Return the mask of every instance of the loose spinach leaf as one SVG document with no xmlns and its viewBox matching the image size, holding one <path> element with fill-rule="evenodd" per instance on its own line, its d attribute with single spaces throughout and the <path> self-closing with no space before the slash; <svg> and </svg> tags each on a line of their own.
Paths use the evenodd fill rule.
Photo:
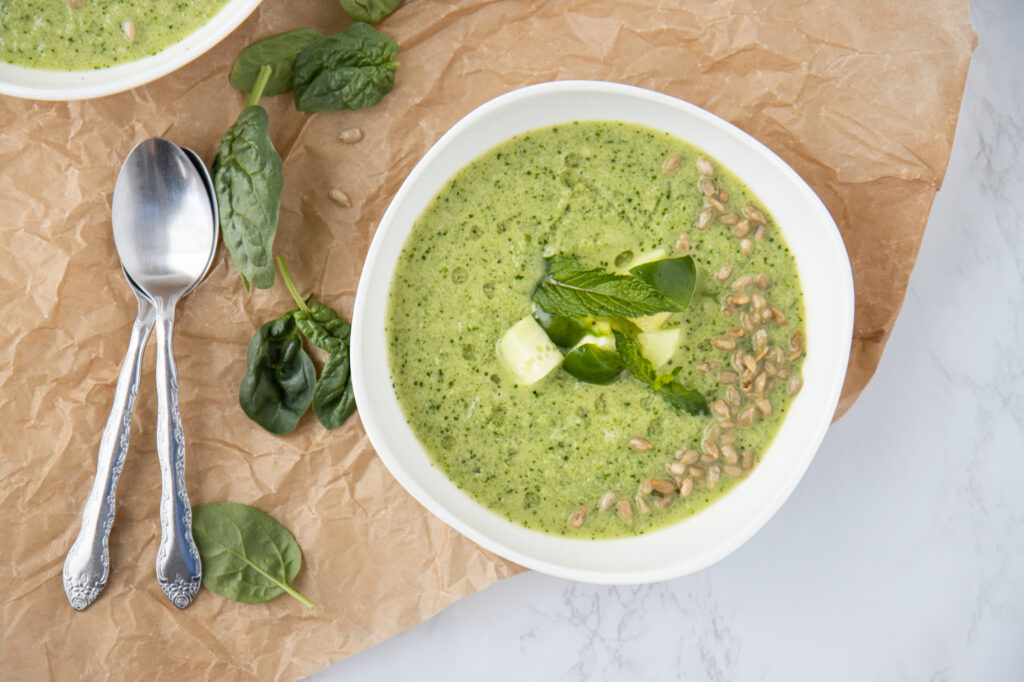
<svg viewBox="0 0 1024 682">
<path fill-rule="evenodd" d="M 630 269 L 630 274 L 652 286 L 683 309 L 688 306 L 695 289 L 696 279 L 696 269 L 692 256 L 683 257 L 658 260 L 642 264 Z"/>
<path fill-rule="evenodd" d="M 402 0 L 340 0 L 340 4 L 348 16 L 355 21 L 376 23 L 391 13 L 398 7 Z"/>
<path fill-rule="evenodd" d="M 323 303 L 316 301 L 308 305 L 308 310 L 298 310 L 295 315 L 296 323 L 303 335 L 314 345 L 331 354 L 343 351 L 347 353 L 351 327 L 349 323 L 341 318 L 335 311 Z"/>
<path fill-rule="evenodd" d="M 240 53 L 233 67 L 230 77 L 230 82 L 233 87 L 243 92 L 251 92 L 257 80 L 261 66 L 268 65 L 272 67 L 272 73 L 263 91 L 263 96 L 273 96 L 291 91 L 293 83 L 294 64 L 299 53 L 306 47 L 322 37 L 321 33 L 311 28 L 302 28 L 271 36 L 251 44 Z"/>
<path fill-rule="evenodd" d="M 293 535 L 271 516 L 256 508 L 241 503 L 221 502 L 194 506 L 192 510 L 192 532 L 200 553 L 203 585 L 219 595 L 243 603 L 263 603 L 286 592 L 310 609 L 315 605 L 292 586 L 302 564 L 302 552 Z"/>
<path fill-rule="evenodd" d="M 681 368 L 678 368 L 667 374 L 657 375 L 651 363 L 640 354 L 639 347 L 635 341 L 621 332 L 615 330 L 616 348 L 624 365 L 636 378 L 645 383 L 671 405 L 692 415 L 708 414 L 707 400 L 698 391 L 686 387 L 674 380 Z"/>
<path fill-rule="evenodd" d="M 339 428 L 356 409 L 350 373 L 350 360 L 347 348 L 328 356 L 314 391 L 312 405 L 314 413 L 322 425 L 329 430 Z"/>
<path fill-rule="evenodd" d="M 296 108 L 301 111 L 314 112 L 364 108 L 377 104 L 393 87 L 398 63 L 394 60 L 398 52 L 398 45 L 393 39 L 375 30 L 367 23 L 357 22 L 346 31 L 323 37 L 305 48 L 296 59 L 294 77 L 294 94 Z"/>
<path fill-rule="evenodd" d="M 675 302 L 671 301 L 649 284 L 635 277 L 624 275 L 616 275 L 600 269 L 584 269 L 575 261 L 562 255 L 556 255 L 548 259 L 548 272 L 534 292 L 533 301 L 543 310 L 551 314 L 569 317 L 596 316 L 639 317 L 664 312 L 678 312 L 682 310 Z"/>
<path fill-rule="evenodd" d="M 213 177 L 219 210 L 220 229 L 223 241 L 247 289 L 251 285 L 263 289 L 270 288 L 274 281 L 272 248 L 277 226 L 283 185 L 282 162 L 269 137 L 267 112 L 257 104 L 272 70 L 269 66 L 263 66 L 247 105 L 222 139 L 213 164 Z"/>
<path fill-rule="evenodd" d="M 302 337 L 295 323 L 293 311 L 260 327 L 250 343 L 247 352 L 247 371 L 239 390 L 239 401 L 247 416 L 269 432 L 280 435 L 293 431 L 312 402 L 316 383 L 316 375 L 313 363 L 302 347 Z"/>
</svg>

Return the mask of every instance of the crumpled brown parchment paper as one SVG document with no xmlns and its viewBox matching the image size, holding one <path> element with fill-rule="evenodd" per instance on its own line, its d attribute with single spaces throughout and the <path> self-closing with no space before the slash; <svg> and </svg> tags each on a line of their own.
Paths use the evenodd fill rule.
<svg viewBox="0 0 1024 682">
<path fill-rule="evenodd" d="M 127 93 L 86 102 L 49 103 L 0 98 L 0 423 L 4 426 L 0 476 L 1 669 L 4 680 L 296 679 L 420 622 L 457 599 L 521 569 L 474 546 L 428 513 L 400 488 L 373 453 L 357 418 L 330 434 L 309 417 L 290 437 L 270 437 L 247 420 L 236 401 L 247 342 L 258 325 L 292 307 L 284 287 L 246 294 L 223 251 L 208 281 L 180 305 L 175 336 L 188 455 L 187 483 L 194 503 L 229 500 L 253 504 L 273 514 L 296 535 L 306 559 L 296 585 L 318 605 L 311 613 L 285 595 L 264 605 L 240 605 L 204 590 L 184 613 L 170 606 L 154 580 L 159 479 L 154 442 L 153 350 L 149 352 L 111 538 L 112 574 L 103 596 L 84 613 L 72 612 L 61 587 L 61 568 L 94 473 L 96 450 L 135 313 L 134 300 L 120 273 L 110 230 L 110 200 L 118 167 L 136 141 L 159 134 L 196 149 L 207 161 L 244 101 L 226 82 L 231 63 L 243 46 L 260 37 L 308 24 L 328 33 L 349 23 L 333 0 L 268 2 L 222 44 L 172 75 Z M 379 26 L 402 46 L 395 90 L 375 109 L 308 116 L 295 111 L 289 95 L 267 99 L 274 141 L 285 160 L 286 185 L 276 248 L 288 261 L 300 287 L 350 314 L 361 264 L 377 222 L 406 173 L 440 135 L 472 108 L 509 89 L 546 80 L 580 78 L 620 81 L 665 92 L 703 106 L 753 134 L 788 161 L 820 195 L 841 228 L 853 265 L 857 296 L 855 338 L 840 414 L 851 405 L 870 377 L 899 310 L 934 195 L 945 172 L 970 54 L 976 42 L 964 0 L 821 2 L 814 0 L 692 0 L 677 3 L 642 0 L 407 2 Z M 339 132 L 356 126 L 366 134 L 355 146 L 336 141 Z M 345 209 L 326 197 L 331 188 L 343 189 L 355 204 Z"/>
</svg>

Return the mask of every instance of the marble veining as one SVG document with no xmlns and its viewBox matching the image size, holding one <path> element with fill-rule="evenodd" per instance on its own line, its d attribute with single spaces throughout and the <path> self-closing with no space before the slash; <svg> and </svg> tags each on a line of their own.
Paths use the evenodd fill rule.
<svg viewBox="0 0 1024 682">
<path fill-rule="evenodd" d="M 309 678 L 321 682 L 360 679 L 617 680 L 851 680 L 1024 680 L 1024 352 L 1024 40 L 1024 4 L 1014 0 L 975 0 L 971 16 L 981 41 L 972 63 L 949 170 L 933 210 L 904 307 L 876 375 L 856 406 L 833 428 L 803 481 L 777 515 L 740 550 L 703 572 L 669 582 L 636 587 L 608 587 L 579 584 L 530 573 L 501 582 L 450 607 L 431 620 Z"/>
</svg>

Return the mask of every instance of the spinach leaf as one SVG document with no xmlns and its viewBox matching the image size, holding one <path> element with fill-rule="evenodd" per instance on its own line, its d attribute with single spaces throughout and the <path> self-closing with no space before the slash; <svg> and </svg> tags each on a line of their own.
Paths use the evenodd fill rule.
<svg viewBox="0 0 1024 682">
<path fill-rule="evenodd" d="M 640 317 L 663 312 L 678 312 L 683 309 L 649 284 L 635 277 L 610 273 L 600 269 L 585 270 L 575 261 L 562 255 L 556 255 L 548 259 L 548 272 L 542 280 L 532 297 L 535 304 L 548 313 L 567 317 L 594 316 Z"/>
<path fill-rule="evenodd" d="M 200 553 L 203 585 L 219 595 L 243 603 L 263 603 L 286 592 L 310 609 L 315 605 L 292 586 L 302 564 L 302 552 L 293 535 L 271 516 L 256 508 L 241 503 L 221 502 L 194 506 L 192 510 L 192 532 Z"/>
<path fill-rule="evenodd" d="M 355 21 L 376 23 L 394 11 L 400 4 L 402 0 L 340 0 L 340 4 L 348 16 Z"/>
<path fill-rule="evenodd" d="M 630 269 L 630 274 L 652 286 L 683 309 L 688 306 L 695 289 L 696 279 L 696 269 L 692 256 L 683 257 L 658 260 L 642 264 Z"/>
<path fill-rule="evenodd" d="M 247 105 L 222 139 L 213 164 L 213 177 L 219 208 L 220 229 L 223 241 L 247 289 L 250 285 L 264 289 L 272 287 L 275 278 L 272 257 L 272 246 L 277 227 L 283 182 L 282 162 L 269 137 L 267 112 L 257 104 L 272 71 L 271 67 L 263 65 Z"/>
<path fill-rule="evenodd" d="M 346 348 L 329 355 L 314 389 L 312 404 L 313 412 L 322 425 L 329 430 L 339 428 L 356 409 L 350 373 L 350 359 L 347 347 Z"/>
<path fill-rule="evenodd" d="M 295 315 L 296 323 L 303 335 L 314 345 L 331 354 L 341 351 L 347 351 L 351 328 L 350 324 L 344 320 L 332 309 L 321 302 L 315 301 L 310 304 L 307 310 L 298 310 Z"/>
<path fill-rule="evenodd" d="M 307 112 L 318 112 L 345 109 L 357 109 L 375 105 L 393 88 L 395 72 L 399 64 L 394 60 L 398 52 L 397 42 L 374 29 L 368 24 L 359 22 L 352 25 L 347 31 L 323 37 L 305 48 L 296 59 L 294 77 L 294 94 L 296 109 Z"/>
<path fill-rule="evenodd" d="M 269 432 L 280 435 L 293 431 L 312 402 L 316 381 L 316 375 L 313 363 L 302 347 L 302 337 L 295 323 L 293 311 L 260 327 L 248 346 L 247 359 L 248 369 L 239 390 L 239 401 L 247 416 Z"/>
<path fill-rule="evenodd" d="M 693 415 L 708 414 L 708 405 L 705 397 L 694 389 L 687 388 L 674 380 L 681 368 L 677 368 L 670 373 L 657 375 L 650 361 L 640 354 L 639 347 L 635 341 L 618 330 L 613 332 L 616 340 L 616 349 L 620 356 L 625 367 L 638 379 L 646 384 L 672 406 Z"/>
<path fill-rule="evenodd" d="M 272 73 L 263 91 L 263 96 L 273 96 L 292 91 L 294 64 L 299 53 L 306 47 L 322 37 L 321 33 L 311 28 L 302 28 L 277 34 L 253 43 L 241 51 L 233 67 L 230 77 L 230 83 L 236 89 L 247 93 L 253 90 L 261 67 L 265 65 L 272 67 Z"/>
</svg>

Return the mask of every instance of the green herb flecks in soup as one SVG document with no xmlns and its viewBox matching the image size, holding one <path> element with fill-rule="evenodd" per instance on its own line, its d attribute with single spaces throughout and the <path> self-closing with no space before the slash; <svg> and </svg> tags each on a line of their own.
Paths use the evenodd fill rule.
<svg viewBox="0 0 1024 682">
<path fill-rule="evenodd" d="M 595 539 L 639 534 L 687 518 L 714 502 L 749 475 L 770 443 L 799 388 L 803 348 L 803 302 L 794 261 L 771 218 L 737 177 L 676 137 L 639 126 L 613 122 L 577 122 L 521 134 L 482 154 L 450 179 L 419 218 L 402 251 L 391 285 L 387 330 L 393 384 L 407 419 L 438 468 L 483 505 L 519 524 L 553 534 Z"/>
</svg>

